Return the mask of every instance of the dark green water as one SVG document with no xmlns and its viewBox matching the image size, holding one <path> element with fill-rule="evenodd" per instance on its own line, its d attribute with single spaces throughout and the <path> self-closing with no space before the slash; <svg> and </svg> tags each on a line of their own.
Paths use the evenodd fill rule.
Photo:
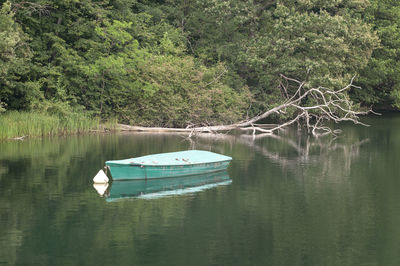
<svg viewBox="0 0 400 266">
<path fill-rule="evenodd" d="M 0 265 L 396 265 L 400 264 L 400 116 L 388 115 L 383 117 L 366 119 L 371 127 L 344 125 L 342 136 L 336 140 L 307 138 L 291 131 L 278 138 L 267 137 L 253 140 L 245 137 L 197 138 L 190 142 L 179 136 L 134 134 L 130 135 L 101 135 L 0 143 Z M 231 183 L 185 194 L 146 199 L 130 199 L 108 202 L 97 194 L 92 185 L 92 178 L 107 160 L 134 157 L 146 154 L 191 149 L 192 148 L 208 150 L 234 157 L 228 170 Z"/>
</svg>

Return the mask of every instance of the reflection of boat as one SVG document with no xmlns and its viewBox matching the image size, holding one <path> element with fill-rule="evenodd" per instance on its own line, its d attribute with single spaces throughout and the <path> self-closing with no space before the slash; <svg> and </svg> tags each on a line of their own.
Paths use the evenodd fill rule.
<svg viewBox="0 0 400 266">
<path fill-rule="evenodd" d="M 109 191 L 105 196 L 107 197 L 107 201 L 113 201 L 126 198 L 152 198 L 173 195 L 179 195 L 187 193 L 191 193 L 203 190 L 220 185 L 226 185 L 232 182 L 227 172 L 225 171 L 218 171 L 220 172 L 206 173 L 208 174 L 168 178 L 141 180 L 115 181 L 113 182 Z"/>
<path fill-rule="evenodd" d="M 106 164 L 109 167 L 113 180 L 147 179 L 170 177 L 174 177 L 188 175 L 200 174 L 219 171 L 226 169 L 232 158 L 230 157 L 207 151 L 195 150 L 191 150 L 187 151 L 155 154 L 130 159 L 107 161 Z"/>
</svg>

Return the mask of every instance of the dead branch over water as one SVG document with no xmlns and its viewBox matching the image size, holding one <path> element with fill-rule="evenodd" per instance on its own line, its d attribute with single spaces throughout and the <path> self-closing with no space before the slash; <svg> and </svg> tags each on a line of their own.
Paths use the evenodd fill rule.
<svg viewBox="0 0 400 266">
<path fill-rule="evenodd" d="M 360 116 L 375 112 L 371 109 L 364 111 L 358 111 L 347 95 L 347 91 L 353 88 L 361 89 L 353 84 L 355 76 L 353 77 L 348 85 L 338 90 L 329 89 L 324 87 L 308 87 L 304 81 L 301 81 L 281 75 L 281 77 L 287 85 L 280 83 L 286 99 L 282 104 L 251 118 L 237 123 L 225 125 L 215 125 L 195 127 L 191 126 L 184 128 L 144 127 L 119 124 L 118 129 L 122 131 L 161 132 L 177 132 L 189 134 L 189 137 L 196 134 L 205 132 L 212 133 L 231 131 L 236 129 L 244 131 L 253 131 L 253 136 L 257 133 L 270 134 L 274 134 L 284 128 L 297 122 L 304 124 L 308 132 L 317 137 L 325 135 L 336 135 L 340 132 L 327 126 L 327 122 L 332 121 L 336 123 L 347 121 L 357 124 L 368 126 L 360 121 Z M 256 123 L 269 117 L 273 114 L 284 114 L 289 111 L 294 114 L 292 118 L 279 124 L 267 125 L 258 124 Z M 297 88 L 294 93 L 290 96 L 288 86 L 291 84 Z"/>
</svg>

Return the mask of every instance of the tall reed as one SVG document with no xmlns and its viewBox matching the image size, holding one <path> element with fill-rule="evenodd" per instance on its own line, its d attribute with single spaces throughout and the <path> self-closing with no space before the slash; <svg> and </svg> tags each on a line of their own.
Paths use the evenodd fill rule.
<svg viewBox="0 0 400 266">
<path fill-rule="evenodd" d="M 54 115 L 26 112 L 8 111 L 8 112 L 0 114 L 0 139 L 7 139 L 28 136 L 48 136 L 68 134 L 85 133 L 92 129 L 96 129 L 100 128 L 100 119 L 91 117 L 84 113 L 71 113 L 67 116 L 61 117 Z"/>
</svg>

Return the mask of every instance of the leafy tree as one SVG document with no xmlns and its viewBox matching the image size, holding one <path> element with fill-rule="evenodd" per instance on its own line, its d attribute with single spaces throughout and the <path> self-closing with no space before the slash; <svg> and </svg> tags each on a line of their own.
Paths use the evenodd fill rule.
<svg viewBox="0 0 400 266">
<path fill-rule="evenodd" d="M 81 66 L 86 65 L 86 61 L 84 56 L 87 52 L 96 43 L 92 40 L 95 36 L 93 30 L 109 12 L 107 8 L 107 2 L 100 2 L 87 0 L 78 2 L 65 0 L 56 3 L 42 0 L 32 2 L 27 6 L 18 1 L 14 3 L 18 10 L 17 16 L 23 26 L 26 33 L 31 36 L 31 47 L 34 54 L 30 68 L 29 76 L 33 80 L 37 80 L 40 85 L 40 89 L 45 99 L 41 101 L 31 102 L 35 109 L 51 112 L 57 112 L 62 115 L 71 111 L 69 107 L 78 108 L 84 105 L 81 96 L 85 94 L 88 89 L 87 82 L 82 74 Z"/>
<path fill-rule="evenodd" d="M 25 109 L 29 107 L 29 102 L 36 97 L 40 97 L 40 93 L 35 83 L 26 79 L 25 76 L 29 69 L 27 66 L 32 56 L 31 52 L 27 44 L 28 38 L 21 29 L 19 25 L 15 20 L 14 13 L 11 9 L 11 3 L 7 0 L 2 6 L 0 10 L 0 112 L 5 110 L 6 105 L 10 109 Z"/>
<path fill-rule="evenodd" d="M 358 90 L 354 92 L 355 98 L 360 101 L 370 104 L 377 104 L 389 108 L 394 107 L 400 109 L 400 2 L 392 0 L 371 0 L 371 5 L 367 10 L 365 18 L 367 22 L 372 24 L 381 41 L 381 45 L 374 51 L 368 64 L 361 73 L 360 85 L 363 87 L 363 90 Z"/>
<path fill-rule="evenodd" d="M 235 88 L 235 84 L 247 84 L 257 100 L 258 104 L 253 105 L 253 112 L 257 113 L 275 104 L 282 97 L 279 84 L 279 74 L 283 74 L 299 79 L 305 79 L 313 85 L 317 85 L 338 87 L 347 83 L 353 75 L 366 65 L 373 50 L 378 44 L 378 39 L 371 29 L 361 18 L 364 11 L 368 4 L 368 0 L 346 0 L 326 1 L 322 0 L 280 1 L 238 1 L 234 0 L 216 1 L 211 0 L 199 1 L 167 1 L 163 9 L 167 14 L 167 18 L 178 27 L 186 33 L 188 50 L 208 65 L 215 64 L 222 61 L 229 67 L 231 75 L 229 85 Z"/>
<path fill-rule="evenodd" d="M 167 126 L 184 126 L 188 123 L 200 123 L 206 121 L 215 123 L 225 121 L 239 119 L 243 110 L 247 105 L 248 94 L 243 92 L 237 93 L 222 83 L 220 78 L 224 67 L 208 68 L 197 63 L 192 57 L 184 55 L 182 47 L 174 45 L 166 33 L 158 45 L 152 48 L 154 54 L 139 48 L 138 42 L 128 33 L 132 23 L 121 22 L 116 20 L 111 23 L 105 22 L 103 27 L 98 27 L 94 30 L 101 39 L 102 44 L 98 50 L 92 49 L 88 55 L 88 65 L 82 69 L 88 80 L 89 88 L 95 88 L 84 96 L 99 99 L 95 101 L 90 101 L 93 109 L 107 116 L 116 115 L 123 121 L 137 124 Z"/>
<path fill-rule="evenodd" d="M 269 97 L 270 101 L 275 102 L 280 95 L 279 86 L 279 73 L 301 80 L 307 79 L 311 86 L 327 86 L 337 88 L 345 85 L 360 68 L 366 65 L 373 49 L 376 47 L 378 40 L 367 25 L 360 20 L 351 16 L 348 12 L 341 15 L 337 14 L 332 15 L 328 10 L 321 9 L 316 12 L 313 11 L 313 5 L 309 5 L 309 10 L 301 11 L 306 8 L 300 4 L 300 8 L 278 4 L 273 14 L 274 18 L 273 25 L 268 26 L 253 39 L 247 42 L 246 48 L 241 55 L 241 61 L 243 65 L 247 65 L 247 75 L 255 85 L 257 89 L 257 93 L 264 102 L 269 102 L 265 97 L 269 92 L 275 93 L 275 97 Z M 331 3 L 328 8 L 333 8 Z"/>
<path fill-rule="evenodd" d="M 159 56 L 154 56 L 141 67 L 141 79 L 144 86 L 142 87 L 143 93 L 138 106 L 140 111 L 134 117 L 143 119 L 147 125 L 154 124 L 172 126 L 185 126 L 189 124 L 216 124 L 237 121 L 242 118 L 251 99 L 249 92 L 245 86 L 239 91 L 232 90 L 232 88 L 224 84 L 224 75 L 227 71 L 225 67 L 221 64 L 211 68 L 200 65 L 191 56 L 177 57 L 170 55 L 161 55 Z"/>
<path fill-rule="evenodd" d="M 88 80 L 87 85 L 89 89 L 86 94 L 81 96 L 84 100 L 86 107 L 108 116 L 115 114 L 121 114 L 121 108 L 133 102 L 127 102 L 128 95 L 133 94 L 138 94 L 139 87 L 136 81 L 138 73 L 138 64 L 143 61 L 146 53 L 138 48 L 138 42 L 126 31 L 131 27 L 131 23 L 114 20 L 113 22 L 104 21 L 104 25 L 95 27 L 96 34 L 99 38 L 99 42 L 97 46 L 89 50 L 85 57 L 88 64 L 81 67 Z"/>
<path fill-rule="evenodd" d="M 187 53 L 184 43 L 184 32 L 170 24 L 164 18 L 162 11 L 150 8 L 151 4 L 127 0 L 119 1 L 73 1 L 63 0 L 56 3 L 41 1 L 28 4 L 16 1 L 13 6 L 18 10 L 17 15 L 25 30 L 32 38 L 31 45 L 33 56 L 28 75 L 30 79 L 37 81 L 43 99 L 30 102 L 34 109 L 65 115 L 74 110 L 83 109 L 106 118 L 116 115 L 121 121 L 146 125 L 183 126 L 188 123 L 217 122 L 236 120 L 241 118 L 250 98 L 247 88 L 243 84 L 235 89 L 226 84 L 230 74 L 222 64 L 207 67 Z"/>
</svg>

